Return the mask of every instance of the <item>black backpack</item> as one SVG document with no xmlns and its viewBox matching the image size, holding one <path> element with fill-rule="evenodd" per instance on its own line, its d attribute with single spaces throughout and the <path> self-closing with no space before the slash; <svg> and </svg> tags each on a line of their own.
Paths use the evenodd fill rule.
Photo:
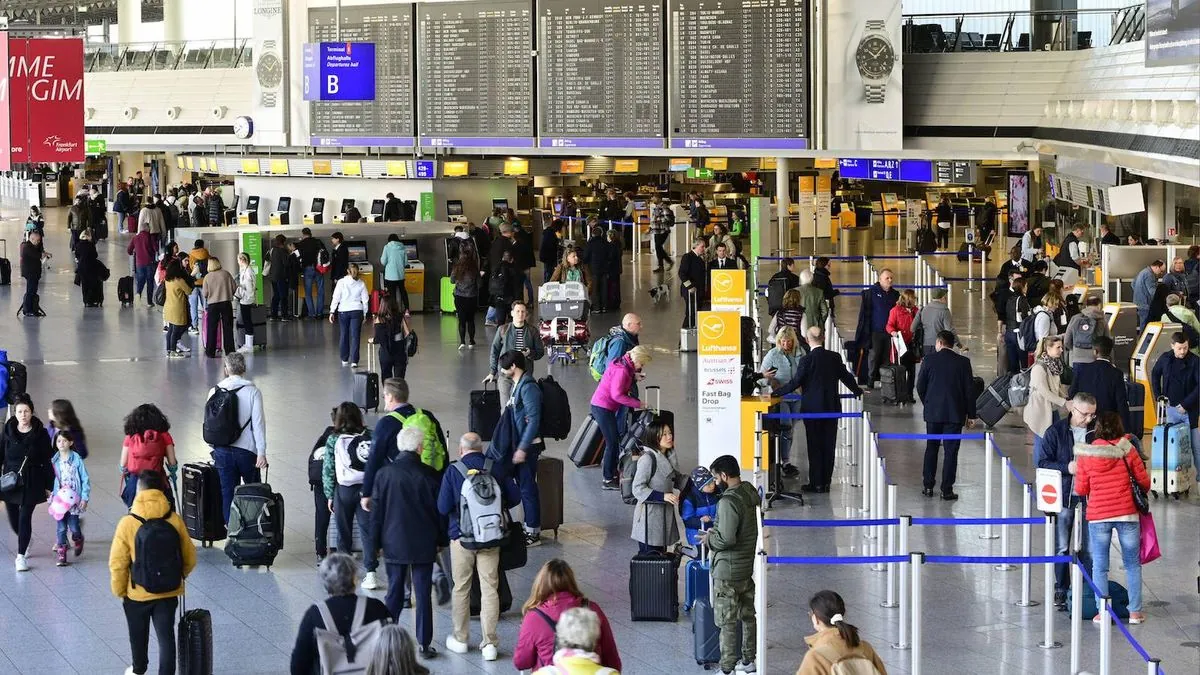
<svg viewBox="0 0 1200 675">
<path fill-rule="evenodd" d="M 131 573 L 131 579 L 133 586 L 141 588 L 150 594 L 167 593 L 178 589 L 183 584 L 183 565 L 180 536 L 177 530 L 166 517 L 145 519 L 131 512 L 130 515 L 141 523 L 135 535 L 135 547 Z"/>
<path fill-rule="evenodd" d="M 330 436 L 334 434 L 333 426 L 327 427 L 317 442 L 310 451 L 308 463 L 308 474 L 310 486 L 319 487 L 323 486 L 323 472 L 325 451 L 327 442 Z"/>
<path fill-rule="evenodd" d="M 488 290 L 489 295 L 494 299 L 507 299 L 509 292 L 509 281 L 508 270 L 503 266 L 499 266 L 489 279 Z"/>
<path fill-rule="evenodd" d="M 249 418 L 245 424 L 240 423 L 239 407 L 237 393 L 242 387 L 227 389 L 218 386 L 206 403 L 203 425 L 203 440 L 210 445 L 220 447 L 226 447 L 237 441 L 250 422 Z"/>
<path fill-rule="evenodd" d="M 541 436 L 561 440 L 565 439 L 572 433 L 572 422 L 570 406 L 567 394 L 552 376 L 547 375 L 536 382 L 542 391 L 542 414 L 539 432 Z"/>
</svg>

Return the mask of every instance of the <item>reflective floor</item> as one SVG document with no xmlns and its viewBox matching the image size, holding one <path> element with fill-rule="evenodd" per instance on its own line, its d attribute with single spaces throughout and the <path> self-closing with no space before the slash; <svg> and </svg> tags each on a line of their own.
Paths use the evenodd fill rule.
<svg viewBox="0 0 1200 675">
<path fill-rule="evenodd" d="M 130 660 L 121 604 L 110 594 L 106 555 L 115 523 L 125 510 L 117 495 L 117 469 L 123 415 L 140 403 L 153 400 L 170 417 L 182 462 L 207 459 L 199 428 L 204 394 L 221 377 L 218 360 L 164 359 L 160 312 L 140 306 L 120 310 L 110 280 L 104 309 L 84 309 L 69 271 L 65 214 L 52 208 L 48 230 L 55 271 L 43 281 L 41 295 L 47 318 L 14 320 L 24 282 L 0 290 L 0 347 L 29 365 L 30 389 L 41 415 L 52 398 L 72 399 L 88 432 L 93 496 L 84 527 L 88 549 L 67 568 L 55 568 L 51 555 L 55 527 L 43 509 L 36 515 L 29 573 L 18 574 L 0 560 L 0 673 L 121 673 Z M 270 572 L 234 570 L 219 547 L 199 551 L 200 565 L 189 580 L 188 605 L 213 612 L 217 673 L 284 673 L 300 616 L 322 594 L 314 570 L 311 498 L 304 460 L 332 405 L 350 396 L 351 373 L 339 365 L 335 327 L 322 323 L 269 324 L 268 349 L 249 358 L 250 377 L 265 391 L 271 483 L 287 500 L 287 545 Z M 696 671 L 689 619 L 670 624 L 630 622 L 627 583 L 632 511 L 614 493 L 600 492 L 597 469 L 578 470 L 566 462 L 566 522 L 558 537 L 531 551 L 528 567 L 508 573 L 519 606 L 541 562 L 557 556 L 571 562 L 587 596 L 603 607 L 613 624 L 627 674 Z M 1069 649 L 1041 650 L 1043 607 L 1020 607 L 1021 572 L 974 565 L 927 565 L 924 569 L 924 673 L 1069 673 Z M 848 601 L 847 621 L 858 625 L 893 672 L 910 672 L 910 652 L 891 648 L 897 637 L 898 610 L 879 606 L 886 596 L 886 575 L 863 566 L 785 567 L 770 570 L 768 616 L 759 618 L 769 642 L 766 673 L 793 673 L 804 656 L 808 597 L 819 589 L 835 589 Z M 1200 506 L 1187 501 L 1158 503 L 1155 511 L 1164 557 L 1144 569 L 1147 624 L 1127 627 L 1150 655 L 1161 658 L 1169 673 L 1196 673 L 1200 667 L 1200 597 L 1195 584 L 1200 550 Z M 657 305 L 649 299 L 650 266 L 644 257 L 637 276 L 626 267 L 624 305 L 644 314 L 643 343 L 656 348 L 647 381 L 662 386 L 664 407 L 675 410 L 682 467 L 696 462 L 695 357 L 675 351 L 681 307 L 676 297 Z M 467 394 L 487 372 L 487 350 L 458 352 L 454 319 L 431 314 L 416 317 L 422 350 L 408 368 L 415 404 L 435 411 L 453 438 L 465 431 Z M 983 445 L 965 443 L 959 462 L 958 502 L 927 501 L 919 492 L 923 443 L 885 440 L 881 448 L 891 480 L 900 486 L 898 513 L 934 517 L 983 516 Z M 995 370 L 994 317 L 975 292 L 954 289 L 954 318 L 980 375 L 989 380 Z M 863 555 L 862 530 L 775 529 L 769 540 L 771 554 L 804 556 Z M 509 672 L 520 616 L 510 611 L 501 620 L 501 661 L 485 664 L 477 651 L 461 656 L 447 653 L 442 643 L 449 626 L 448 608 L 438 608 L 434 619 L 438 658 L 429 664 L 434 673 Z M 910 534 L 911 550 L 943 555 L 997 555 L 1002 542 L 980 539 L 981 527 L 914 527 Z M 780 504 L 773 518 L 857 518 L 861 497 L 840 457 L 832 492 L 812 497 L 804 507 Z M 1023 476 L 1030 477 L 1031 438 L 1014 415 L 997 429 L 997 441 Z M 920 407 L 884 408 L 872 393 L 865 404 L 882 432 L 921 432 Z M 577 422 L 584 417 L 593 384 L 584 365 L 552 368 L 571 396 Z M 1113 673 L 1146 672 L 1142 660 L 1114 627 L 1112 643 Z M 1083 670 L 1098 671 L 1099 630 L 1088 622 L 1083 629 Z M 125 238 L 112 238 L 99 249 L 117 278 L 126 267 Z M 8 208 L 0 232 L 8 241 L 8 257 L 17 267 L 20 223 Z M 851 292 L 837 302 L 844 332 L 852 332 L 858 301 Z M 857 284 L 862 274 L 857 265 L 835 266 L 835 281 Z M 966 265 L 941 257 L 935 265 L 949 276 L 966 276 Z M 1066 614 L 1054 612 L 1056 641 L 1070 642 Z M 1042 569 L 1033 568 L 1032 598 L 1042 600 Z M 619 319 L 614 314 L 594 317 L 593 335 Z M 912 262 L 897 266 L 898 283 L 912 283 Z M 1021 528 L 1011 529 L 1009 553 L 1021 554 Z M 9 561 L 16 536 L 5 533 L 0 543 Z M 1020 515 L 1019 488 L 1012 486 L 1012 515 Z M 1042 553 L 1041 528 L 1033 528 L 1034 554 Z M 996 516 L 1000 513 L 1000 467 L 996 464 Z M 550 444 L 552 454 L 565 458 L 566 442 Z M 1124 581 L 1116 555 L 1111 578 Z"/>
</svg>

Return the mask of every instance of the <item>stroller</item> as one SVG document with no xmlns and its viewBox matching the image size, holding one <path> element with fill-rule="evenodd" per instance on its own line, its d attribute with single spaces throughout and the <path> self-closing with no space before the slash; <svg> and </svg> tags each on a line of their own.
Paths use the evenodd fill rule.
<svg viewBox="0 0 1200 675">
<path fill-rule="evenodd" d="M 539 315 L 542 319 L 540 326 L 540 337 L 548 349 L 550 365 L 558 361 L 576 363 L 578 354 L 585 350 L 590 339 L 590 334 L 587 324 L 589 305 L 586 288 L 581 281 L 558 282 L 544 283 L 539 289 Z"/>
</svg>

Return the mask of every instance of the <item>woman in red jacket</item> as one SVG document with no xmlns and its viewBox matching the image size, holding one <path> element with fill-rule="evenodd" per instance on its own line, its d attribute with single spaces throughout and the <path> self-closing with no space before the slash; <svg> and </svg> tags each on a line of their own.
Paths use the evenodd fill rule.
<svg viewBox="0 0 1200 675">
<path fill-rule="evenodd" d="M 904 366 L 907 374 L 907 402 L 914 403 L 915 369 L 922 345 L 914 343 L 912 328 L 913 323 L 918 311 L 916 293 L 911 289 L 906 289 L 900 293 L 899 299 L 889 312 L 885 330 L 892 337 L 900 336 L 908 350 L 903 358 L 899 359 L 899 363 Z"/>
<path fill-rule="evenodd" d="M 1131 474 L 1142 489 L 1148 491 L 1151 482 L 1141 457 L 1123 428 L 1120 416 L 1114 412 L 1106 412 L 1097 419 L 1094 444 L 1076 444 L 1074 450 L 1075 460 L 1067 467 L 1075 474 L 1074 493 L 1087 499 L 1087 512 L 1089 547 L 1092 557 L 1092 579 L 1099 589 L 1107 589 L 1111 535 L 1116 530 L 1124 566 L 1129 596 L 1129 624 L 1141 624 L 1147 617 L 1142 611 L 1140 548 L 1140 516 L 1134 502 L 1130 480 Z M 1103 620 L 1099 614 L 1093 621 L 1099 623 Z"/>
<path fill-rule="evenodd" d="M 519 632 L 518 643 L 513 656 L 513 665 L 518 670 L 536 669 L 552 664 L 555 651 L 557 622 L 562 613 L 569 609 L 580 607 L 591 609 L 600 619 L 600 636 L 596 646 L 600 665 L 620 671 L 621 663 L 610 624 L 599 606 L 585 598 L 579 589 L 572 568 L 562 559 L 552 559 L 543 565 L 534 580 L 529 598 L 523 605 L 524 618 Z"/>
</svg>

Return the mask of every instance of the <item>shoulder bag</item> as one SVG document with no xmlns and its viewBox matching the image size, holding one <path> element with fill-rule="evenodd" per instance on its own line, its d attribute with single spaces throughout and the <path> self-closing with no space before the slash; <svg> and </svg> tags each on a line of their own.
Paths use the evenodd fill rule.
<svg viewBox="0 0 1200 675">
<path fill-rule="evenodd" d="M 1133 472 L 1125 458 L 1123 456 L 1122 460 L 1127 470 L 1130 483 L 1133 500 L 1136 508 L 1140 514 L 1146 514 L 1150 513 L 1150 507 L 1148 497 L 1146 491 L 1139 485 Z"/>
<path fill-rule="evenodd" d="M 17 489 L 21 487 L 23 483 L 23 473 L 24 467 L 28 459 L 26 455 L 17 471 L 7 471 L 0 475 L 0 493 L 6 493 Z"/>
</svg>

